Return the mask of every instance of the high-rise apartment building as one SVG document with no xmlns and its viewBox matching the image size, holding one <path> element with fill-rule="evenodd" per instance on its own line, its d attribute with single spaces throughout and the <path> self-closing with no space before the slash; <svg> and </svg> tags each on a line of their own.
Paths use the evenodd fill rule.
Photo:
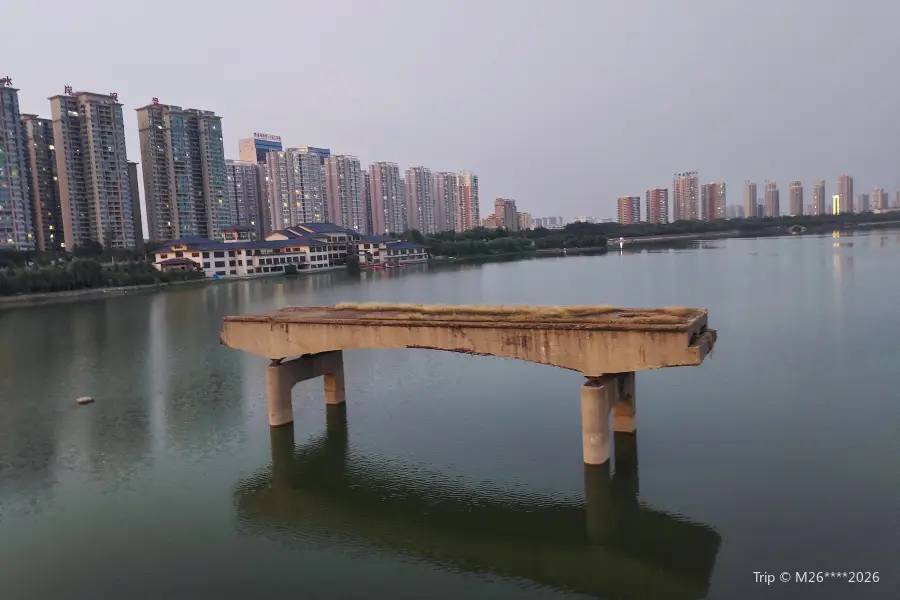
<svg viewBox="0 0 900 600">
<path fill-rule="evenodd" d="M 870 208 L 869 203 L 870 198 L 868 193 L 860 193 L 857 198 L 857 201 L 855 205 L 856 212 L 861 213 L 869 212 Z"/>
<path fill-rule="evenodd" d="M 695 171 L 675 174 L 673 181 L 673 202 L 674 206 L 673 217 L 673 221 L 684 220 L 700 220 L 700 214 L 699 189 L 698 182 L 698 173 Z"/>
<path fill-rule="evenodd" d="M 258 165 L 257 171 L 260 212 L 259 217 L 261 233 L 264 235 L 274 230 L 272 222 L 272 213 L 268 196 L 270 185 L 266 163 L 268 152 L 281 152 L 283 149 L 281 137 L 277 135 L 262 133 L 254 133 L 252 138 L 239 139 L 239 160 L 243 163 L 254 163 Z"/>
<path fill-rule="evenodd" d="M 23 126 L 18 103 L 18 90 L 12 86 L 11 78 L 5 77 L 0 80 L 0 248 L 7 248 L 19 250 L 31 250 L 35 247 L 33 234 L 32 211 L 29 199 L 28 165 Z"/>
<path fill-rule="evenodd" d="M 266 208 L 263 202 L 260 181 L 260 165 L 254 161 L 226 160 L 227 186 L 227 201 L 234 211 L 235 215 L 234 225 L 253 228 L 257 239 L 261 239 L 266 233 L 262 216 Z"/>
<path fill-rule="evenodd" d="M 276 135 L 261 133 L 254 133 L 252 138 L 246 138 L 239 140 L 239 161 L 247 163 L 265 164 L 268 152 L 279 152 L 283 150 L 281 137 Z"/>
<path fill-rule="evenodd" d="M 138 169 L 138 163 L 130 161 L 127 164 L 129 179 L 130 193 L 132 205 L 132 213 L 135 242 L 135 247 L 142 247 L 144 242 L 144 232 L 142 220 L 141 199 L 139 188 Z"/>
<path fill-rule="evenodd" d="M 835 215 L 841 214 L 841 198 L 840 194 L 833 194 L 832 197 L 832 201 L 831 210 L 830 214 Z"/>
<path fill-rule="evenodd" d="M 267 154 L 266 164 L 268 184 L 267 195 L 269 218 L 272 230 L 282 229 L 301 223 L 327 222 L 327 214 L 324 185 L 324 169 L 319 155 L 300 148 L 289 148 L 281 152 L 271 152 Z"/>
<path fill-rule="evenodd" d="M 373 221 L 371 201 L 370 197 L 371 191 L 369 171 L 361 168 L 361 185 L 363 209 L 365 221 L 365 231 L 369 234 L 375 234 L 375 231 L 373 227 Z"/>
<path fill-rule="evenodd" d="M 630 196 L 628 197 L 622 197 L 618 198 L 617 203 L 618 223 L 622 225 L 629 225 L 639 223 L 641 219 L 640 214 L 640 196 Z"/>
<path fill-rule="evenodd" d="M 62 218 L 52 120 L 40 118 L 35 115 L 21 114 L 23 128 L 29 201 L 33 226 L 35 247 L 42 251 L 52 251 L 64 249 L 64 230 Z"/>
<path fill-rule="evenodd" d="M 765 183 L 764 202 L 764 216 L 769 217 L 780 217 L 780 194 L 776 182 L 767 180 Z"/>
<path fill-rule="evenodd" d="M 823 179 L 815 182 L 813 187 L 812 210 L 814 215 L 821 215 L 828 214 L 828 207 L 826 197 L 825 182 Z"/>
<path fill-rule="evenodd" d="M 668 188 L 651 188 L 646 191 L 645 196 L 646 200 L 645 204 L 646 216 L 647 223 L 660 224 L 668 223 L 669 210 L 668 203 Z"/>
<path fill-rule="evenodd" d="M 122 107 L 116 94 L 102 94 L 87 92 L 73 92 L 71 87 L 66 87 L 66 94 L 50 97 L 65 243 L 67 250 L 91 241 L 113 248 L 128 248 L 136 245 Z"/>
<path fill-rule="evenodd" d="M 179 106 L 162 104 L 155 99 L 151 104 L 137 109 L 144 187 L 150 239 L 155 241 L 177 239 L 187 236 L 199 236 L 221 240 L 224 228 L 236 223 L 236 214 L 233 207 L 228 201 L 228 181 L 224 152 L 221 119 L 211 111 L 183 108 Z"/>
<path fill-rule="evenodd" d="M 725 212 L 726 208 L 726 184 L 723 182 L 713 182 L 715 183 L 703 184 L 701 187 L 701 216 L 702 220 L 707 221 L 718 219 L 724 219 L 726 216 Z"/>
<path fill-rule="evenodd" d="M 534 220 L 531 214 L 526 212 L 519 212 L 518 215 L 518 224 L 519 230 L 530 230 L 534 228 Z"/>
<path fill-rule="evenodd" d="M 457 174 L 450 172 L 436 172 L 433 176 L 433 195 L 435 200 L 436 224 L 437 231 L 461 231 L 458 227 L 459 207 L 459 186 Z"/>
<path fill-rule="evenodd" d="M 757 189 L 757 185 L 755 182 L 745 181 L 744 190 L 744 212 L 746 218 L 757 217 L 758 196 Z"/>
<path fill-rule="evenodd" d="M 330 149 L 324 148 L 314 147 L 306 145 L 302 146 L 296 146 L 295 148 L 302 151 L 318 156 L 323 166 L 326 159 L 332 155 Z"/>
<path fill-rule="evenodd" d="M 459 212 L 457 220 L 458 226 L 460 231 L 468 230 L 479 226 L 481 221 L 480 214 L 478 176 L 469 172 L 461 172 L 457 174 L 457 178 L 459 189 Z"/>
<path fill-rule="evenodd" d="M 494 215 L 497 219 L 500 225 L 510 231 L 516 231 L 519 229 L 518 225 L 518 213 L 515 200 L 500 198 L 496 198 L 494 205 Z"/>
<path fill-rule="evenodd" d="M 438 218 L 433 177 L 431 170 L 423 166 L 407 168 L 405 175 L 406 208 L 409 229 L 415 229 L 428 234 L 438 232 Z"/>
<path fill-rule="evenodd" d="M 838 179 L 838 195 L 840 199 L 839 206 L 839 212 L 834 214 L 846 214 L 855 212 L 853 202 L 854 197 L 853 186 L 853 181 L 852 177 L 846 174 L 841 174 Z"/>
<path fill-rule="evenodd" d="M 900 191 L 895 192 L 895 198 L 894 202 L 893 207 L 894 208 L 900 209 Z"/>
<path fill-rule="evenodd" d="M 386 233 L 400 233 L 408 229 L 404 192 L 398 164 L 390 162 L 377 162 L 369 166 L 370 203 L 372 218 L 373 234 L 382 235 Z"/>
<path fill-rule="evenodd" d="M 794 216 L 801 216 L 804 214 L 803 193 L 802 182 L 794 180 L 789 183 L 789 215 Z"/>
<path fill-rule="evenodd" d="M 360 162 L 357 157 L 346 155 L 329 155 L 324 162 L 325 193 L 328 207 L 329 221 L 333 223 L 358 232 L 364 234 L 368 233 L 366 214 L 363 199 L 363 182 Z"/>
<path fill-rule="evenodd" d="M 886 191 L 879 187 L 874 187 L 872 195 L 872 210 L 886 210 L 889 208 L 888 201 L 888 195 Z"/>
</svg>

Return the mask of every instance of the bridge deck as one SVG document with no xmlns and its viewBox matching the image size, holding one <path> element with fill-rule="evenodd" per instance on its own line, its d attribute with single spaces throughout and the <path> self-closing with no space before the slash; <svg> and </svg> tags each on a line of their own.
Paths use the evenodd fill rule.
<svg viewBox="0 0 900 600">
<path fill-rule="evenodd" d="M 583 306 L 445 305 L 386 304 L 377 303 L 359 304 L 343 303 L 335 306 L 295 306 L 257 315 L 227 317 L 225 321 L 248 322 L 360 325 L 440 326 L 457 325 L 498 328 L 581 329 L 609 330 L 688 331 L 706 323 L 706 309 L 686 308 L 639 309 L 601 306 Z"/>
<path fill-rule="evenodd" d="M 707 310 L 692 308 L 639 309 L 604 306 L 493 306 L 485 305 L 461 306 L 372 303 L 363 304 L 343 303 L 333 306 L 290 307 L 264 314 L 225 317 L 221 337 L 222 343 L 230 347 L 274 359 L 333 351 L 367 348 L 421 348 L 520 359 L 579 371 L 589 377 L 665 367 L 699 364 L 712 348 L 716 338 L 715 331 L 707 329 Z"/>
</svg>

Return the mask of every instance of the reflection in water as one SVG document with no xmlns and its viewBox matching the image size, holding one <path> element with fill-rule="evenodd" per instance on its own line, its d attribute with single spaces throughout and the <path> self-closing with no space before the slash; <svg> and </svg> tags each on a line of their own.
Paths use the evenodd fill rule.
<svg viewBox="0 0 900 600">
<path fill-rule="evenodd" d="M 459 569 L 525 579 L 554 588 L 610 597 L 659 599 L 700 598 L 705 595 L 721 539 L 714 529 L 654 510 L 639 503 L 636 436 L 620 434 L 615 437 L 616 473 L 610 478 L 609 467 L 585 467 L 585 503 L 507 498 L 502 490 L 491 496 L 476 497 L 449 481 L 423 480 L 396 464 L 376 464 L 354 455 L 348 441 L 345 406 L 328 407 L 325 436 L 300 448 L 294 447 L 293 427 L 271 429 L 272 468 L 238 484 L 234 497 L 242 530 L 300 541 L 314 538 L 358 546 L 373 546 Z"/>
</svg>

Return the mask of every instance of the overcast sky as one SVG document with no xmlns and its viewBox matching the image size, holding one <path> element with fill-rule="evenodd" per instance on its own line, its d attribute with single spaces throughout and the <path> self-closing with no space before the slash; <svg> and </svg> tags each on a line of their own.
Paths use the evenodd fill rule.
<svg viewBox="0 0 900 600">
<path fill-rule="evenodd" d="M 900 187 L 900 0 L 557 0 L 295 0 L 235 1 L 156 0 L 146 3 L 113 0 L 5 2 L 0 40 L 0 76 L 9 75 L 20 90 L 21 111 L 49 116 L 49 98 L 70 84 L 77 90 L 118 93 L 125 106 L 129 159 L 140 162 L 135 109 L 157 96 L 164 103 L 211 110 L 222 116 L 227 158 L 237 158 L 237 140 L 258 131 L 281 135 L 286 145 L 315 145 L 358 156 L 365 165 L 375 160 L 396 161 L 402 168 L 422 164 L 436 170 L 472 170 L 480 176 L 482 215 L 492 209 L 494 197 L 516 198 L 520 210 L 540 215 L 613 217 L 617 196 L 642 194 L 647 187 L 670 186 L 673 173 L 698 169 L 701 181 L 726 180 L 729 204 L 740 204 L 744 179 L 775 179 L 785 191 L 790 179 L 802 179 L 810 199 L 812 181 L 825 178 L 831 195 L 841 172 L 853 174 L 858 192 L 880 184 L 892 194 Z"/>
</svg>

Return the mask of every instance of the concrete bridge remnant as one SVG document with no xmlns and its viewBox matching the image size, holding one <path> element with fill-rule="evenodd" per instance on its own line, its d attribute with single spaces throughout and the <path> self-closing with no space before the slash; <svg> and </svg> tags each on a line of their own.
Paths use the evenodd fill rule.
<svg viewBox="0 0 900 600">
<path fill-rule="evenodd" d="M 270 426 L 276 427 L 293 422 L 291 391 L 296 383 L 320 376 L 324 377 L 326 404 L 337 405 L 345 403 L 343 350 L 379 348 L 419 348 L 517 359 L 578 371 L 587 378 L 581 389 L 583 457 L 587 465 L 605 464 L 610 458 L 610 424 L 616 433 L 633 433 L 636 429 L 635 371 L 700 364 L 716 343 L 716 331 L 707 327 L 707 310 L 690 308 L 632 309 L 607 306 L 425 305 L 385 303 L 343 303 L 332 306 L 289 307 L 265 314 L 225 317 L 220 337 L 223 345 L 271 359 L 266 374 Z"/>
</svg>

